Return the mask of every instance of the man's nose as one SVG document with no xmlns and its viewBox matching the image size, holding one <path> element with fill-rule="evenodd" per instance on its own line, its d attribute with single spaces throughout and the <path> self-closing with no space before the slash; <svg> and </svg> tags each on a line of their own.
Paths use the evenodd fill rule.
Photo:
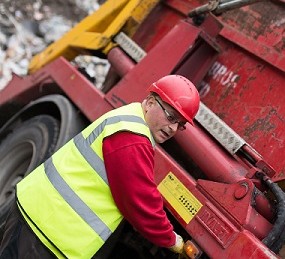
<svg viewBox="0 0 285 259">
<path fill-rule="evenodd" d="M 178 122 L 173 124 L 171 124 L 173 123 L 169 124 L 169 128 L 170 128 L 172 132 L 176 132 L 177 131 L 179 126 Z"/>
</svg>

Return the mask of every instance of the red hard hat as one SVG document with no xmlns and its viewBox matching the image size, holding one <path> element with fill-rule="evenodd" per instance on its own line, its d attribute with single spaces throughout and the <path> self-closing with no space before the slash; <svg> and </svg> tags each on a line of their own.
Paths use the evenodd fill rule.
<svg viewBox="0 0 285 259">
<path fill-rule="evenodd" d="M 180 113 L 187 121 L 193 125 L 193 120 L 199 108 L 200 99 L 199 94 L 195 86 L 191 81 L 184 77 L 179 75 L 168 75 L 164 77 L 153 83 L 149 88 L 148 91 L 153 92 L 158 94 L 162 100 L 170 105 Z"/>
</svg>

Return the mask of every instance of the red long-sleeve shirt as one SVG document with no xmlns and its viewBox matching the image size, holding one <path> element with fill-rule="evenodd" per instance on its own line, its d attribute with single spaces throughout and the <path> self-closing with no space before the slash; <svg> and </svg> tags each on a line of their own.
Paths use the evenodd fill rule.
<svg viewBox="0 0 285 259">
<path fill-rule="evenodd" d="M 119 132 L 106 138 L 103 142 L 103 151 L 105 166 L 110 187 L 115 203 L 127 221 L 143 236 L 156 245 L 163 247 L 169 247 L 175 245 L 175 236 L 172 225 L 169 221 L 163 208 L 163 202 L 154 180 L 153 167 L 154 169 L 154 151 L 149 140 L 146 137 L 128 132 Z"/>
</svg>

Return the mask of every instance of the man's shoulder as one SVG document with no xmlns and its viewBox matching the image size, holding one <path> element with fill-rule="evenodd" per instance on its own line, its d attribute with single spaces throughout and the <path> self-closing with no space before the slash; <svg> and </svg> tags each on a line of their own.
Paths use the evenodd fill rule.
<svg viewBox="0 0 285 259">
<path fill-rule="evenodd" d="M 153 148 L 149 139 L 145 136 L 126 131 L 119 131 L 121 132 L 117 132 L 114 134 L 105 138 L 103 142 L 104 146 L 115 150 L 119 150 L 119 149 L 128 147 L 132 148 L 139 147 L 145 149 L 153 150 Z"/>
<path fill-rule="evenodd" d="M 107 140 L 118 143 L 122 143 L 127 144 L 125 143 L 136 144 L 142 143 L 140 144 L 146 144 L 151 146 L 151 142 L 150 141 L 146 136 L 138 134 L 128 131 L 119 131 L 112 135 L 107 137 L 106 140 Z"/>
</svg>

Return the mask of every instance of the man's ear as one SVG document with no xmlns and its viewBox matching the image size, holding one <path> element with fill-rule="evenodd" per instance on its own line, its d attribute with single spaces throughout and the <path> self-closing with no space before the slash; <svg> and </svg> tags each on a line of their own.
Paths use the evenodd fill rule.
<svg viewBox="0 0 285 259">
<path fill-rule="evenodd" d="M 155 103 L 156 102 L 155 99 L 153 95 L 149 95 L 146 99 L 146 107 L 148 107 L 148 108 L 153 106 Z"/>
<path fill-rule="evenodd" d="M 142 104 L 143 108 L 145 114 L 149 112 L 148 111 L 155 105 L 155 99 L 153 95 L 148 95 L 145 99 Z"/>
</svg>

